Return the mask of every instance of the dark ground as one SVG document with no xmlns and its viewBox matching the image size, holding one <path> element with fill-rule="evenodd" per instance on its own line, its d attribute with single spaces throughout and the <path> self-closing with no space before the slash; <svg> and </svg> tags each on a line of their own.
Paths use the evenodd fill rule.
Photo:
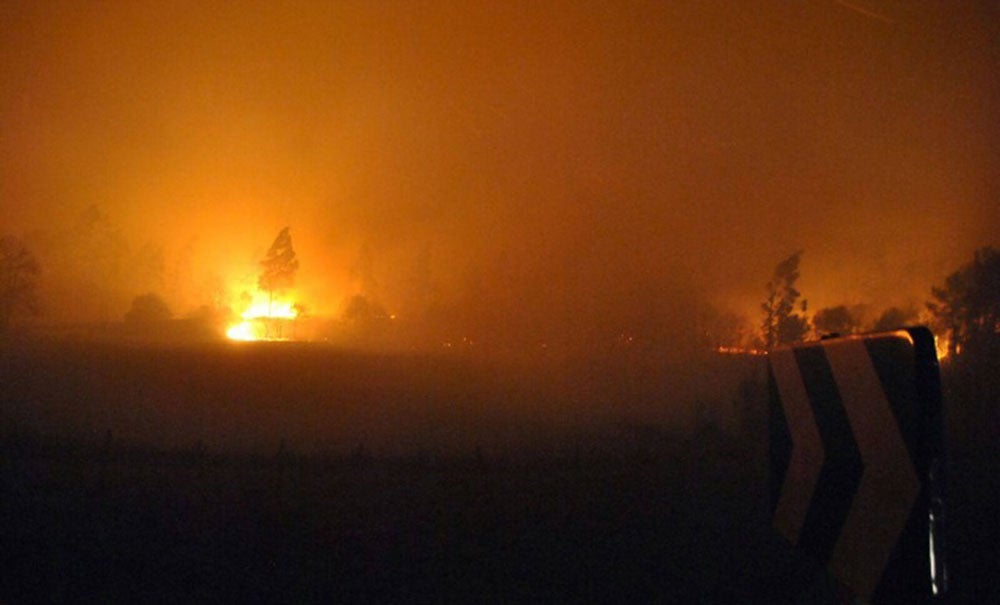
<svg viewBox="0 0 1000 605">
<path fill-rule="evenodd" d="M 0 602 L 585 602 L 782 603 L 804 589 L 800 602 L 821 602 L 825 587 L 811 564 L 796 557 L 770 530 L 767 515 L 766 432 L 759 386 L 743 385 L 734 423 L 702 410 L 691 424 L 656 409 L 666 398 L 687 396 L 679 386 L 603 364 L 548 367 L 541 375 L 529 369 L 421 357 L 358 356 L 313 349 L 187 347 L 160 349 L 112 345 L 41 346 L 3 349 L 0 364 L 3 429 L 0 453 Z M 999 449 L 973 413 L 956 415 L 962 431 L 980 433 L 951 445 L 949 552 L 954 603 L 998 603 L 1000 484 L 994 470 Z M 540 404 L 558 397 L 566 406 Z"/>
</svg>

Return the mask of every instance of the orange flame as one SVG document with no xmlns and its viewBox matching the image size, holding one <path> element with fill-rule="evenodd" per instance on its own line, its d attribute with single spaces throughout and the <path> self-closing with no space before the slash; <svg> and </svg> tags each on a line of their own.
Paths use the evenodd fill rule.
<svg viewBox="0 0 1000 605">
<path fill-rule="evenodd" d="M 272 340 L 287 340 L 287 337 L 273 335 L 269 328 L 277 321 L 290 321 L 298 318 L 299 312 L 297 304 L 289 299 L 274 299 L 262 292 L 256 292 L 246 309 L 240 314 L 242 321 L 229 326 L 226 332 L 226 337 L 232 340 L 247 341 Z"/>
</svg>

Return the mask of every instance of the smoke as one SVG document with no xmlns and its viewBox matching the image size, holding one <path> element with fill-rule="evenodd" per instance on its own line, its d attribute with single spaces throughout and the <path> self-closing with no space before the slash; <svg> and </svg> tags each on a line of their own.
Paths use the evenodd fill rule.
<svg viewBox="0 0 1000 605">
<path fill-rule="evenodd" d="M 980 245 L 996 242 L 993 226 L 1000 223 L 997 142 L 1000 60 L 996 6 L 877 3 L 878 20 L 836 2 L 774 3 L 735 6 L 730 2 L 501 4 L 427 3 L 130 3 L 94 9 L 69 1 L 0 7 L 6 33 L 0 45 L 0 230 L 28 235 L 45 269 L 47 316 L 53 321 L 121 318 L 134 295 L 158 290 L 179 314 L 239 294 L 279 229 L 288 224 L 302 265 L 296 280 L 306 304 L 318 314 L 337 314 L 349 297 L 366 289 L 352 269 L 367 249 L 371 295 L 400 316 L 434 312 L 455 336 L 595 346 L 626 333 L 649 338 L 692 338 L 707 307 L 753 316 L 773 265 L 793 250 L 804 249 L 801 289 L 814 307 L 839 304 L 910 305 Z M 99 209 L 106 241 L 98 244 L 73 230 L 90 208 Z"/>
</svg>

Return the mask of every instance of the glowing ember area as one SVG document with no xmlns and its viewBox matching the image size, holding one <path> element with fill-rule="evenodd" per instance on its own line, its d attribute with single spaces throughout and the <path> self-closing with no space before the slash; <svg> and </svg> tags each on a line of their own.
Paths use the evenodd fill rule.
<svg viewBox="0 0 1000 605">
<path fill-rule="evenodd" d="M 767 355 L 767 351 L 760 349 L 739 347 L 737 346 L 718 346 L 715 350 L 717 353 L 731 355 L 747 355 L 758 356 Z"/>
<path fill-rule="evenodd" d="M 298 305 L 288 300 L 269 300 L 265 293 L 257 293 L 247 308 L 240 315 L 243 320 L 232 325 L 226 331 L 227 338 L 240 341 L 281 340 L 291 340 L 290 335 L 283 329 L 283 325 L 296 319 L 299 314 Z"/>
</svg>

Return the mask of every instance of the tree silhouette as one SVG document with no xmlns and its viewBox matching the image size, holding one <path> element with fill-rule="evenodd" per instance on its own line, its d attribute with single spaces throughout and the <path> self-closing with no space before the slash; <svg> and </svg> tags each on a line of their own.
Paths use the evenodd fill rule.
<svg viewBox="0 0 1000 605">
<path fill-rule="evenodd" d="M 817 332 L 821 334 L 850 334 L 858 331 L 861 325 L 859 307 L 849 308 L 845 304 L 832 307 L 826 307 L 815 312 L 812 322 Z"/>
<path fill-rule="evenodd" d="M 133 299 L 131 306 L 125 317 L 126 323 L 144 323 L 165 321 L 171 319 L 173 315 L 165 301 L 158 294 L 150 292 L 139 296 Z"/>
<path fill-rule="evenodd" d="M 18 239 L 12 236 L 2 236 L 0 240 L 0 333 L 6 332 L 13 318 L 19 315 L 34 315 L 38 313 L 37 286 L 40 267 L 32 252 Z"/>
<path fill-rule="evenodd" d="M 290 236 L 288 227 L 283 227 L 269 249 L 265 257 L 260 263 L 263 269 L 258 279 L 258 287 L 269 294 L 268 307 L 269 315 L 275 292 L 280 292 L 292 286 L 294 282 L 294 276 L 299 266 Z"/>
<path fill-rule="evenodd" d="M 352 279 L 357 280 L 361 289 L 361 294 L 368 298 L 377 297 L 379 289 L 379 285 L 378 281 L 375 277 L 375 260 L 371 248 L 368 243 L 364 243 L 360 248 L 357 259 L 351 268 L 351 273 Z"/>
<path fill-rule="evenodd" d="M 764 316 L 762 327 L 765 348 L 770 349 L 777 345 L 802 340 L 809 331 L 809 323 L 804 314 L 808 303 L 804 300 L 800 304 L 801 313 L 795 313 L 795 307 L 801 293 L 794 286 L 800 275 L 798 269 L 802 251 L 798 251 L 782 261 L 776 266 L 773 276 L 766 286 L 767 297 L 761 306 Z"/>
<path fill-rule="evenodd" d="M 378 303 L 361 294 L 357 294 L 350 298 L 345 307 L 343 314 L 345 320 L 362 324 L 368 324 L 372 322 L 389 319 L 389 315 L 382 306 Z"/>
<path fill-rule="evenodd" d="M 52 275 L 49 284 L 58 292 L 73 296 L 73 309 L 55 308 L 54 312 L 78 314 L 80 318 L 99 319 L 104 322 L 120 317 L 120 309 L 129 302 L 136 280 L 134 271 L 138 268 L 124 232 L 100 206 L 91 204 L 80 211 L 55 237 L 54 246 L 46 251 L 47 269 Z M 139 286 L 143 288 L 155 287 L 151 284 Z"/>
<path fill-rule="evenodd" d="M 893 306 L 885 310 L 872 326 L 872 330 L 877 331 L 886 331 L 902 327 L 916 322 L 918 314 L 916 309 L 912 308 L 905 309 Z"/>
<path fill-rule="evenodd" d="M 948 276 L 943 286 L 932 288 L 933 301 L 927 303 L 927 307 L 933 315 L 940 329 L 949 335 L 949 354 L 956 355 L 971 348 L 975 348 L 995 340 L 1000 328 L 1000 250 L 990 247 L 985 247 L 975 251 L 973 260 Z"/>
<path fill-rule="evenodd" d="M 408 274 L 406 297 L 409 302 L 411 313 L 415 311 L 422 315 L 427 313 L 433 305 L 437 289 L 431 270 L 431 261 L 430 246 L 426 243 L 420 250 L 416 256 Z"/>
</svg>

